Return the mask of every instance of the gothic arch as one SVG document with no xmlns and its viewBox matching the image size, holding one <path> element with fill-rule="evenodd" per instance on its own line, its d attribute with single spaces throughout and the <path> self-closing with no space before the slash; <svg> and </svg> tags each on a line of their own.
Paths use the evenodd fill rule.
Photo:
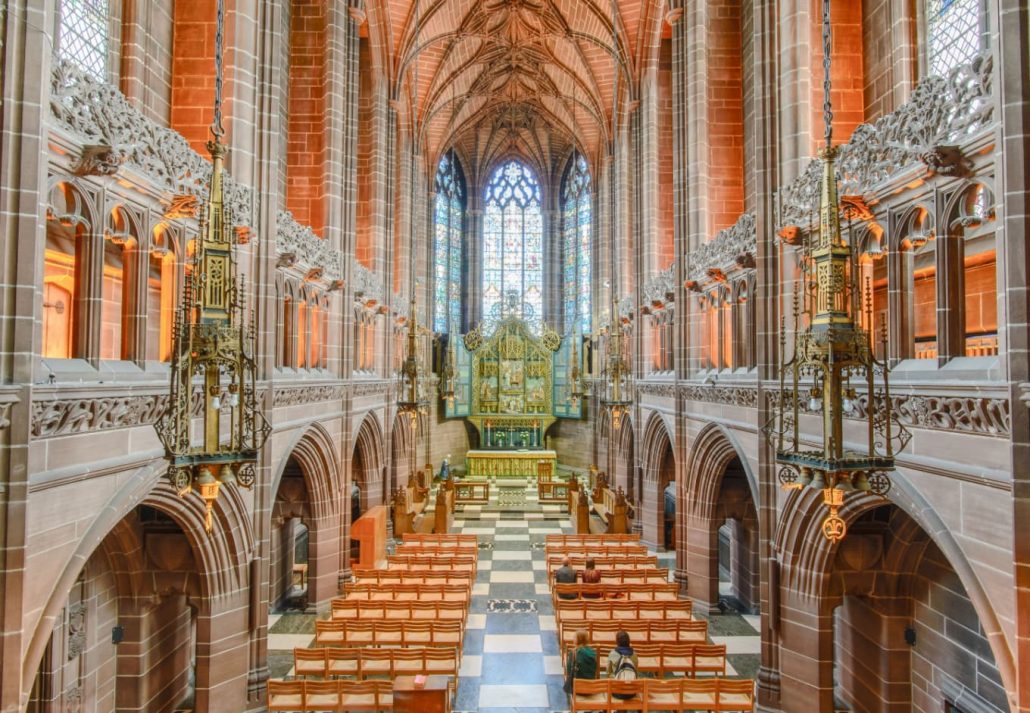
<svg viewBox="0 0 1030 713">
<path fill-rule="evenodd" d="M 285 451 L 272 482 L 271 492 L 273 496 L 277 492 L 287 465 L 291 457 L 297 462 L 303 474 L 309 497 L 312 516 L 318 518 L 332 515 L 338 508 L 338 495 L 342 489 L 339 465 L 331 436 L 321 424 L 314 423 L 301 433 Z"/>
<path fill-rule="evenodd" d="M 673 451 L 673 458 L 675 464 L 675 453 L 673 446 L 672 429 L 670 429 L 663 415 L 657 412 L 653 412 L 646 423 L 641 440 L 640 451 L 645 480 L 658 481 L 667 449 Z"/>
<path fill-rule="evenodd" d="M 365 415 L 356 433 L 351 459 L 351 474 L 352 482 L 358 484 L 362 491 L 362 503 L 364 508 L 384 502 L 389 493 L 380 493 L 386 461 L 385 454 L 385 440 L 382 427 L 376 413 L 369 412 Z M 354 468 L 355 462 L 360 463 L 362 472 L 356 472 Z"/>
<path fill-rule="evenodd" d="M 757 482 L 742 451 L 730 432 L 722 425 L 714 423 L 707 423 L 693 440 L 687 465 L 684 492 L 689 494 L 687 502 L 694 513 L 701 517 L 712 517 L 717 504 L 719 491 L 726 468 L 736 459 L 740 464 L 745 474 L 752 499 L 757 506 L 759 500 Z"/>
</svg>

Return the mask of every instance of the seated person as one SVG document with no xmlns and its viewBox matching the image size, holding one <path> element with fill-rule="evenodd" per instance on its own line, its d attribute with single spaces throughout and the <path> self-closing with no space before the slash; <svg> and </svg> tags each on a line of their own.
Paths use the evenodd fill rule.
<svg viewBox="0 0 1030 713">
<path fill-rule="evenodd" d="M 574 650 L 567 658 L 565 683 L 564 690 L 568 695 L 572 695 L 573 691 L 574 679 L 596 679 L 598 675 L 598 666 L 597 653 L 589 644 L 588 635 L 585 630 L 579 630 L 575 632 L 574 642 Z"/>
<path fill-rule="evenodd" d="M 629 634 L 623 630 L 616 633 L 616 646 L 610 651 L 607 662 L 607 672 L 608 678 L 623 681 L 632 681 L 637 679 L 637 672 L 638 658 L 630 644 Z M 614 695 L 622 700 L 627 700 L 633 697 L 632 695 L 616 694 Z"/>
<path fill-rule="evenodd" d="M 562 566 L 555 572 L 555 584 L 565 584 L 576 583 L 577 579 L 577 573 L 570 565 L 570 560 L 568 556 L 562 558 Z M 575 595 L 566 593 L 558 595 L 562 599 L 576 599 Z"/>
<path fill-rule="evenodd" d="M 581 574 L 581 581 L 585 584 L 598 584 L 601 580 L 601 572 L 596 569 L 596 564 L 594 558 L 588 558 L 586 562 L 584 571 Z M 584 595 L 584 598 L 599 598 L 599 594 L 592 594 L 590 595 Z"/>
</svg>

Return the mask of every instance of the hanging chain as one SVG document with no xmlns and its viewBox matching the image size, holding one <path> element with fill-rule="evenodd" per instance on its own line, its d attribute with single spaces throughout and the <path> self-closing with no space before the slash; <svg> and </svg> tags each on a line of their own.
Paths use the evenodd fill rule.
<svg viewBox="0 0 1030 713">
<path fill-rule="evenodd" d="M 223 59 L 224 19 L 224 0 L 217 0 L 215 44 L 215 84 L 214 115 L 211 130 L 217 141 L 224 136 L 225 131 L 222 122 Z"/>
<path fill-rule="evenodd" d="M 827 148 L 832 145 L 832 128 L 833 116 L 831 96 L 831 63 L 832 41 L 830 18 L 830 0 L 824 0 L 823 5 L 822 31 L 823 51 L 823 68 L 824 72 L 823 91 L 824 137 Z"/>
</svg>

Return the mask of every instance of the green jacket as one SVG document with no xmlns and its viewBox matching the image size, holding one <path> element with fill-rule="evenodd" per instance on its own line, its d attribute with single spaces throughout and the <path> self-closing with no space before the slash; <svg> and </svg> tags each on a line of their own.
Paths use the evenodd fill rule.
<svg viewBox="0 0 1030 713">
<path fill-rule="evenodd" d="M 596 679 L 598 676 L 598 660 L 596 651 L 588 646 L 580 646 L 573 652 L 575 653 L 567 658 L 566 675 L 566 680 L 570 682 L 573 678 L 588 679 Z"/>
</svg>

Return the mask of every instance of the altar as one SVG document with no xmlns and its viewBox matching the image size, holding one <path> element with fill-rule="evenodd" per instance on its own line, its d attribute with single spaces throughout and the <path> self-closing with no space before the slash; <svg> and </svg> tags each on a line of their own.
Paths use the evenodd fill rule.
<svg viewBox="0 0 1030 713">
<path fill-rule="evenodd" d="M 469 477 L 476 478 L 537 478 L 538 462 L 543 461 L 549 464 L 551 473 L 556 472 L 557 456 L 555 450 L 469 450 L 466 455 L 466 471 Z"/>
</svg>

